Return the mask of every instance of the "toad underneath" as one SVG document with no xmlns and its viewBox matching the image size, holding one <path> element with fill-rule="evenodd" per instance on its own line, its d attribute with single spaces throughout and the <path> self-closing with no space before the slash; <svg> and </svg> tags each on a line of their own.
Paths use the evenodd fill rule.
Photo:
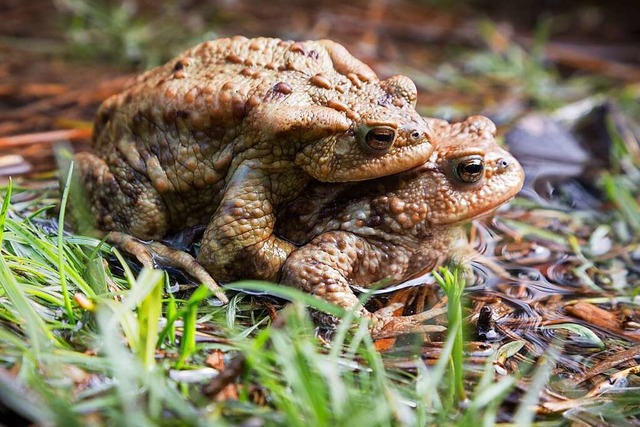
<svg viewBox="0 0 640 427">
<path fill-rule="evenodd" d="M 444 121 L 432 120 L 437 136 L 437 148 L 428 162 L 407 172 L 358 184 L 329 185 L 312 182 L 302 196 L 288 206 L 279 217 L 277 233 L 303 246 L 291 254 L 284 265 L 281 282 L 297 287 L 346 309 L 356 308 L 359 315 L 371 318 L 371 334 L 376 338 L 424 330 L 422 322 L 435 314 L 428 311 L 414 315 L 394 317 L 387 307 L 372 313 L 363 307 L 351 289 L 353 285 L 366 288 L 382 280 L 388 280 L 387 287 L 415 277 L 418 273 L 432 270 L 450 258 L 467 254 L 469 250 L 461 225 L 491 212 L 515 196 L 522 187 L 524 178 L 522 167 L 509 153 L 496 144 L 494 124 L 483 116 L 473 116 L 462 122 L 450 125 Z"/>
<path fill-rule="evenodd" d="M 417 94 L 415 84 L 407 77 L 395 76 L 383 81 L 366 65 L 349 54 L 343 46 L 329 40 L 296 42 L 267 38 L 248 39 L 239 37 L 206 42 L 186 51 L 163 66 L 143 74 L 127 90 L 106 100 L 99 109 L 94 127 L 93 152 L 76 154 L 79 184 L 85 188 L 94 223 L 92 227 L 109 233 L 108 239 L 139 258 L 146 265 L 152 265 L 152 254 L 183 268 L 213 288 L 217 286 L 211 277 L 225 281 L 246 277 L 275 281 L 282 265 L 295 246 L 273 235 L 278 207 L 298 196 L 310 178 L 326 182 L 348 182 L 366 180 L 404 171 L 425 162 L 433 151 L 430 128 L 415 110 Z M 146 244 L 136 239 L 158 240 L 181 229 L 208 223 L 197 259 L 170 251 L 158 244 Z"/>
</svg>

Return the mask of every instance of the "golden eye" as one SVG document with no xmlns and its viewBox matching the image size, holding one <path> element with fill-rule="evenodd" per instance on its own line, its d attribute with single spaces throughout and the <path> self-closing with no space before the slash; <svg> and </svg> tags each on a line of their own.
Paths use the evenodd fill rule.
<svg viewBox="0 0 640 427">
<path fill-rule="evenodd" d="M 366 149 L 376 153 L 383 152 L 389 150 L 393 144 L 395 139 L 395 130 L 389 127 L 381 127 L 370 128 L 364 135 L 363 142 Z"/>
<path fill-rule="evenodd" d="M 472 155 L 453 161 L 453 172 L 455 177 L 462 182 L 469 184 L 475 183 L 482 179 L 484 175 L 484 161 L 481 155 Z"/>
</svg>

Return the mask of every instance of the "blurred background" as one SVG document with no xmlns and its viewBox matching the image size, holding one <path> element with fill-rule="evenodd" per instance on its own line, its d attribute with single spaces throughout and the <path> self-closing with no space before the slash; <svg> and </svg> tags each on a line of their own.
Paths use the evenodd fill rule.
<svg viewBox="0 0 640 427">
<path fill-rule="evenodd" d="M 270 36 L 291 39 L 331 38 L 345 45 L 354 55 L 372 66 L 382 78 L 401 72 L 414 79 L 420 91 L 419 106 L 422 114 L 454 120 L 482 112 L 503 128 L 532 109 L 550 110 L 587 97 L 603 88 L 628 87 L 640 81 L 640 25 L 631 2 L 619 0 L 603 1 L 472 1 L 450 0 L 412 1 L 390 0 L 358 1 L 283 1 L 227 0 L 223 1 L 77 0 L 1 0 L 0 13 L 0 176 L 54 170 L 49 143 L 67 139 L 80 146 L 88 143 L 93 112 L 104 98 L 121 90 L 131 75 L 162 63 L 184 49 L 201 41 L 229 35 Z"/>
</svg>

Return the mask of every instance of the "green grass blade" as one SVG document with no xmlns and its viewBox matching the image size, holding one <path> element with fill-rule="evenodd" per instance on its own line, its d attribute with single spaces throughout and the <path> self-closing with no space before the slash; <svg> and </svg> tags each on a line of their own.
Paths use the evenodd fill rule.
<svg viewBox="0 0 640 427">
<path fill-rule="evenodd" d="M 448 296 L 447 309 L 449 332 L 455 331 L 454 344 L 452 350 L 451 358 L 454 380 L 454 395 L 461 401 L 466 400 L 466 393 L 464 387 L 463 367 L 464 357 L 464 344 L 462 324 L 462 304 L 461 300 L 465 286 L 464 276 L 456 266 L 453 271 L 443 267 L 439 273 L 435 271 L 432 273 L 436 281 Z"/>
<path fill-rule="evenodd" d="M 139 338 L 140 342 L 138 346 L 139 356 L 144 366 L 147 370 L 152 369 L 155 365 L 155 353 L 158 336 L 159 320 L 160 320 L 162 305 L 162 288 L 164 284 L 164 275 L 161 271 L 155 270 L 150 271 L 145 269 L 138 279 L 137 283 L 142 282 L 148 282 L 151 288 L 147 295 L 138 306 L 138 322 Z"/>
<path fill-rule="evenodd" d="M 345 314 L 345 310 L 324 300 L 294 288 L 277 284 L 261 281 L 251 281 L 247 280 L 233 283 L 224 287 L 228 288 L 242 291 L 242 290 L 267 293 L 290 301 L 299 301 L 305 305 L 338 317 L 343 317 Z"/>
<path fill-rule="evenodd" d="M 167 326 L 166 327 L 168 340 L 171 345 L 175 345 L 176 339 L 175 328 L 175 324 L 174 320 L 169 323 L 169 319 L 173 319 L 177 318 L 177 311 L 176 300 L 173 294 L 169 294 L 169 299 L 167 300 L 166 311 Z M 161 344 L 160 338 L 157 345 Z"/>
<path fill-rule="evenodd" d="M 579 324 L 571 323 L 564 323 L 560 324 L 547 325 L 539 327 L 542 330 L 549 330 L 564 329 L 569 331 L 583 338 L 588 341 L 593 345 L 601 349 L 605 349 L 605 345 L 599 337 L 590 329 L 585 326 Z"/>
<path fill-rule="evenodd" d="M 181 340 L 180 356 L 177 365 L 178 368 L 183 367 L 186 361 L 194 352 L 196 348 L 196 327 L 198 311 L 198 305 L 205 299 L 212 295 L 211 291 L 206 286 L 201 285 L 194 292 L 189 299 L 185 308 L 182 312 L 183 322 L 183 332 Z M 169 325 L 167 325 L 166 330 Z"/>
<path fill-rule="evenodd" d="M 10 201 L 12 193 L 12 180 L 9 180 L 9 183 L 7 187 L 7 190 L 3 199 L 2 207 L 0 211 L 0 248 L 2 247 L 4 236 L 4 230 L 8 212 L 10 204 Z"/>
<path fill-rule="evenodd" d="M 64 256 L 65 252 L 64 227 L 64 223 L 66 207 L 70 186 L 73 169 L 73 162 L 71 162 L 63 191 L 58 221 L 58 237 L 57 241 L 58 251 L 58 269 L 64 302 L 64 307 L 69 321 L 74 325 L 76 321 L 71 304 L 71 301 L 67 284 L 66 265 Z"/>
<path fill-rule="evenodd" d="M 97 320 L 101 333 L 101 345 L 109 364 L 109 370 L 115 381 L 115 391 L 118 398 L 118 410 L 113 415 L 113 421 L 115 425 L 141 426 L 152 426 L 145 414 L 140 399 L 140 389 L 138 380 L 140 373 L 145 371 L 142 367 L 140 361 L 133 357 L 123 343 L 122 337 L 113 321 L 114 313 L 104 305 L 97 310 Z"/>
<path fill-rule="evenodd" d="M 625 186 L 623 178 L 612 175 L 608 173 L 604 173 L 602 177 L 602 183 L 607 196 L 616 206 L 619 210 L 622 216 L 633 230 L 636 234 L 640 233 L 640 205 L 636 200 L 630 190 Z"/>
</svg>

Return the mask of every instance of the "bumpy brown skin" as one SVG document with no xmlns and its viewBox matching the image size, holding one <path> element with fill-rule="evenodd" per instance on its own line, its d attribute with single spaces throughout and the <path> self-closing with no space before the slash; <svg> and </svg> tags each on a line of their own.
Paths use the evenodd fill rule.
<svg viewBox="0 0 640 427">
<path fill-rule="evenodd" d="M 139 77 L 131 87 L 105 101 L 97 114 L 94 136 L 94 154 L 80 153 L 75 157 L 100 231 L 113 231 L 111 240 L 126 245 L 128 234 L 141 239 L 158 239 L 191 225 L 208 224 L 197 261 L 218 280 L 250 277 L 274 280 L 293 245 L 273 236 L 276 207 L 296 197 L 311 178 L 327 182 L 347 182 L 375 178 L 407 170 L 426 161 L 433 151 L 429 126 L 415 111 L 416 87 L 410 79 L 400 75 L 381 82 L 371 69 L 350 55 L 343 46 L 329 40 L 297 42 L 266 38 L 249 39 L 238 37 L 207 42 L 186 51 L 172 61 Z M 370 148 L 365 137 L 371 128 L 392 129 L 395 140 L 389 149 Z"/>
<path fill-rule="evenodd" d="M 360 315 L 372 317 L 372 333 L 377 337 L 427 329 L 420 323 L 434 314 L 428 313 L 394 318 L 388 310 L 370 313 L 361 305 L 349 286 L 354 285 L 366 287 L 386 278 L 389 286 L 411 278 L 418 272 L 431 270 L 467 247 L 460 225 L 492 211 L 515 196 L 522 186 L 524 175 L 520 164 L 495 142 L 495 125 L 485 117 L 476 116 L 450 126 L 444 121 L 434 121 L 438 138 L 436 151 L 428 162 L 408 172 L 355 185 L 329 185 L 313 182 L 303 195 L 288 206 L 279 217 L 278 234 L 303 246 L 291 254 L 284 265 L 281 282 L 303 289 L 346 309 L 358 307 Z M 472 183 L 464 183 L 455 171 L 471 156 L 483 159 L 485 171 Z"/>
</svg>

